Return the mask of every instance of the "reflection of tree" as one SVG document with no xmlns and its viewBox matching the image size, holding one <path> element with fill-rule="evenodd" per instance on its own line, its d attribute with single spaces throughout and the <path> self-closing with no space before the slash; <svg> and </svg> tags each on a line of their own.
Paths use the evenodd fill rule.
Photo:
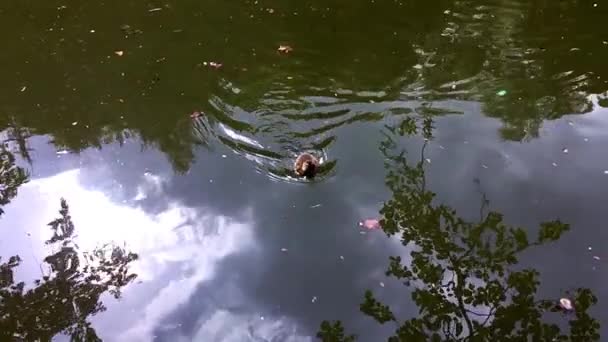
<svg viewBox="0 0 608 342">
<path fill-rule="evenodd" d="M 597 31 L 598 11 L 588 4 L 578 1 L 549 2 L 545 1 L 516 1 L 509 5 L 505 2 L 490 6 L 475 0 L 459 0 L 451 3 L 444 13 L 446 24 L 440 36 L 434 32 L 422 41 L 419 51 L 421 68 L 415 71 L 418 75 L 416 86 L 423 84 L 428 93 L 425 98 L 429 100 L 440 98 L 458 98 L 483 102 L 483 114 L 501 119 L 504 125 L 500 132 L 503 138 L 511 140 L 523 140 L 537 137 L 543 122 L 568 114 L 587 113 L 593 109 L 588 94 L 606 92 L 606 74 L 602 66 L 607 56 L 608 49 L 599 49 Z M 504 91 L 506 96 L 497 96 L 498 91 Z"/>
<path fill-rule="evenodd" d="M 3 146 L 0 146 L 0 216 L 4 213 L 2 207 L 10 202 L 17 194 L 17 189 L 28 180 L 28 174 L 24 169 L 15 165 L 15 156 Z"/>
<path fill-rule="evenodd" d="M 62 199 L 61 204 L 60 217 L 48 223 L 54 235 L 45 243 L 57 250 L 43 259 L 50 268 L 49 273 L 34 282 L 33 287 L 27 288 L 25 282 L 16 282 L 14 272 L 21 262 L 20 256 L 12 256 L 4 263 L 0 257 L 0 340 L 50 341 L 53 336 L 62 333 L 70 336 L 72 341 L 100 341 L 87 318 L 106 309 L 101 300 L 101 295 L 108 292 L 118 299 L 121 294 L 121 288 L 135 279 L 136 275 L 129 272 L 128 265 L 138 256 L 118 246 L 105 246 L 89 252 L 79 253 L 79 248 L 73 240 L 75 228 L 70 217 L 66 201 Z M 4 149 L 0 153 L 1 158 L 0 183 L 0 207 L 10 202 L 17 192 L 17 188 L 27 180 L 27 175 L 24 170 L 14 165 L 14 156 Z"/>
<path fill-rule="evenodd" d="M 165 152 L 176 170 L 186 172 L 194 160 L 194 148 L 201 137 L 191 130 L 187 116 L 194 110 L 201 110 L 226 125 L 244 119 L 255 128 L 285 132 L 283 122 L 287 121 L 299 130 L 307 123 L 275 114 L 300 114 L 315 97 L 338 97 L 347 107 L 356 108 L 361 101 L 395 100 L 403 89 L 416 100 L 432 100 L 438 97 L 481 101 L 487 115 L 499 118 L 506 124 L 501 133 L 505 138 L 517 140 L 536 136 L 544 120 L 590 110 L 587 94 L 606 91 L 606 52 L 599 10 L 582 1 L 498 1 L 490 5 L 478 0 L 440 1 L 401 1 L 348 3 L 340 0 L 293 2 L 266 0 L 257 4 L 232 4 L 215 0 L 204 5 L 197 3 L 182 4 L 170 10 L 178 21 L 161 17 L 162 27 L 153 32 L 145 29 L 145 17 L 137 16 L 144 22 L 130 22 L 122 34 L 112 20 L 100 21 L 98 30 L 104 33 L 105 44 L 99 44 L 96 35 L 81 37 L 82 18 L 114 18 L 117 8 L 91 3 L 78 10 L 36 5 L 27 19 L 33 26 L 50 27 L 42 34 L 36 30 L 24 33 L 23 38 L 7 42 L 7 48 L 16 51 L 29 51 L 26 65 L 21 54 L 5 54 L 2 65 L 18 78 L 5 77 L 0 97 L 0 130 L 15 128 L 22 155 L 27 159 L 27 146 L 23 137 L 30 135 L 48 135 L 57 148 L 76 151 L 137 137 L 145 147 L 153 147 Z M 110 45 L 125 48 L 125 58 L 108 58 L 111 51 L 91 49 Z M 294 53 L 289 56 L 278 55 L 275 50 L 280 42 L 294 45 Z M 7 32 L 25 18 L 18 16 L 1 21 L 0 26 Z M 200 66 L 205 60 L 219 60 L 225 65 L 219 71 Z M 347 124 L 350 117 L 345 116 L 340 120 L 316 121 L 332 131 L 336 122 Z M 239 109 L 233 112 L 215 105 L 215 96 Z M 187 35 L 171 31 L 176 22 L 192 31 Z M 18 92 L 14 84 L 35 82 L 39 85 Z M 139 13 L 141 9 L 131 6 L 119 7 L 122 14 Z M 378 97 L 358 96 L 360 90 L 372 90 Z M 495 96 L 499 89 L 509 90 L 505 97 Z M 33 53 L 41 49 L 54 52 L 50 55 Z M 201 53 L 192 53 L 193 46 L 202 47 Z M 210 6 L 217 9 L 211 15 L 205 9 Z M 373 25 L 360 25 L 373 19 Z"/>
<path fill-rule="evenodd" d="M 410 252 L 411 261 L 405 262 L 399 257 L 391 257 L 386 274 L 402 281 L 405 285 L 414 287 L 411 295 L 420 312 L 416 318 L 400 321 L 388 306 L 376 300 L 371 291 L 366 292 L 360 310 L 382 324 L 392 322 L 398 326 L 390 341 L 572 341 L 589 341 L 598 340 L 599 323 L 586 312 L 597 300 L 590 290 L 579 288 L 569 294 L 575 304 L 575 310 L 569 318 L 569 332 L 563 332 L 558 325 L 546 322 L 547 315 L 561 311 L 554 300 L 538 299 L 536 293 L 540 284 L 539 273 L 533 269 L 515 270 L 513 266 L 518 263 L 518 254 L 526 249 L 559 239 L 569 226 L 559 221 L 542 222 L 536 239 L 530 240 L 525 230 L 506 225 L 500 212 L 486 212 L 487 200 L 483 199 L 480 222 L 469 222 L 458 216 L 452 208 L 436 203 L 434 193 L 425 188 L 424 147 L 420 161 L 413 165 L 409 164 L 405 153 L 391 153 L 396 144 L 389 135 L 381 148 L 388 160 L 386 182 L 394 195 L 381 209 L 383 230 L 389 235 L 399 235 L 404 246 L 414 249 Z M 346 341 L 342 325 L 323 322 L 319 336 L 325 341 Z M 409 119 L 398 129 L 392 129 L 392 133 L 414 133 L 417 129 L 413 120 Z M 425 138 L 430 139 L 432 120 L 426 119 L 422 125 Z"/>
</svg>

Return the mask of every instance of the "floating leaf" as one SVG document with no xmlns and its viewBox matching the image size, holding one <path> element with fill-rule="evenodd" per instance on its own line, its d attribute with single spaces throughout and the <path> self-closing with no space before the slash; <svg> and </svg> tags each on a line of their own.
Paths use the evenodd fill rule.
<svg viewBox="0 0 608 342">
<path fill-rule="evenodd" d="M 574 309 L 574 308 L 570 299 L 566 298 L 561 298 L 559 302 L 561 308 L 567 311 L 570 311 Z"/>
<path fill-rule="evenodd" d="M 278 52 L 285 53 L 289 53 L 293 51 L 293 48 L 287 45 L 280 45 L 277 50 Z"/>
<path fill-rule="evenodd" d="M 359 221 L 359 225 L 367 229 L 372 230 L 379 229 L 381 228 L 380 223 L 378 219 L 366 219 L 360 222 Z"/>
</svg>

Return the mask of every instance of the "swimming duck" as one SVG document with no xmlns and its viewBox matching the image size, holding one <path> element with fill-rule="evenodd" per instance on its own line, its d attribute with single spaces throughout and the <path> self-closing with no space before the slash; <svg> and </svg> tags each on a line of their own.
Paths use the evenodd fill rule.
<svg viewBox="0 0 608 342">
<path fill-rule="evenodd" d="M 309 153 L 301 153 L 297 158 L 294 164 L 294 170 L 297 176 L 301 177 L 312 178 L 315 176 L 318 171 L 320 165 L 319 161 L 316 157 Z"/>
</svg>

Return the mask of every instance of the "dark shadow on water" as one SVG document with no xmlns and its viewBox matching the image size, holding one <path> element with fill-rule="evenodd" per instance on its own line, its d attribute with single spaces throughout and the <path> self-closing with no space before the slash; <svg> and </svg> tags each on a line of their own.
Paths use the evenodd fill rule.
<svg viewBox="0 0 608 342">
<path fill-rule="evenodd" d="M 607 77 L 604 66 L 608 50 L 601 19 L 606 10 L 587 1 L 548 2 L 519 0 L 487 4 L 474 0 L 427 2 L 423 1 L 350 4 L 314 1 L 295 4 L 273 1 L 257 4 L 200 3 L 191 1 L 172 3 L 153 13 L 146 4 L 116 4 L 96 3 L 67 6 L 9 2 L 0 6 L 0 31 L 10 32 L 15 27 L 25 26 L 19 36 L 6 42 L 7 50 L 20 52 L 0 57 L 3 79 L 0 85 L 0 130 L 8 132 L 24 159 L 31 160 L 27 136 L 49 135 L 58 150 L 78 151 L 138 137 L 144 146 L 164 151 L 177 173 L 187 172 L 195 160 L 197 145 L 209 145 L 219 122 L 243 134 L 255 134 L 271 154 L 336 136 L 338 127 L 393 117 L 392 110 L 413 101 L 466 100 L 483 102 L 484 114 L 502 120 L 501 137 L 518 141 L 536 138 L 542 123 L 568 114 L 587 113 L 595 107 L 589 96 L 599 96 L 598 106 L 606 103 Z M 204 128 L 187 118 L 194 111 L 205 112 L 212 124 Z M 277 44 L 286 41 L 295 46 L 289 57 L 276 52 Z M 217 70 L 204 67 L 202 62 L 221 59 L 224 66 Z M 384 107 L 368 105 L 385 101 L 395 102 Z M 118 58 L 113 49 L 125 50 Z M 231 140 L 212 141 L 224 145 Z"/>
</svg>

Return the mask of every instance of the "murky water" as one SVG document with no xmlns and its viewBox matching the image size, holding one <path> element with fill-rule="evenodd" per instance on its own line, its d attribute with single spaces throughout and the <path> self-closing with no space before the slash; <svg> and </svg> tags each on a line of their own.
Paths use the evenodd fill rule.
<svg viewBox="0 0 608 342">
<path fill-rule="evenodd" d="M 392 336 L 402 341 L 600 340 L 607 335 L 608 232 L 605 228 L 608 179 L 608 67 L 608 30 L 603 22 L 608 15 L 608 4 L 601 1 L 273 1 L 165 1 L 45 2 L 8 0 L 0 4 L 0 127 L 3 144 L 0 174 L 0 340 L 211 341 L 348 341 L 352 333 L 361 341 L 382 341 Z M 319 175 L 309 182 L 295 177 L 291 169 L 297 154 L 310 150 L 324 161 Z"/>
</svg>

